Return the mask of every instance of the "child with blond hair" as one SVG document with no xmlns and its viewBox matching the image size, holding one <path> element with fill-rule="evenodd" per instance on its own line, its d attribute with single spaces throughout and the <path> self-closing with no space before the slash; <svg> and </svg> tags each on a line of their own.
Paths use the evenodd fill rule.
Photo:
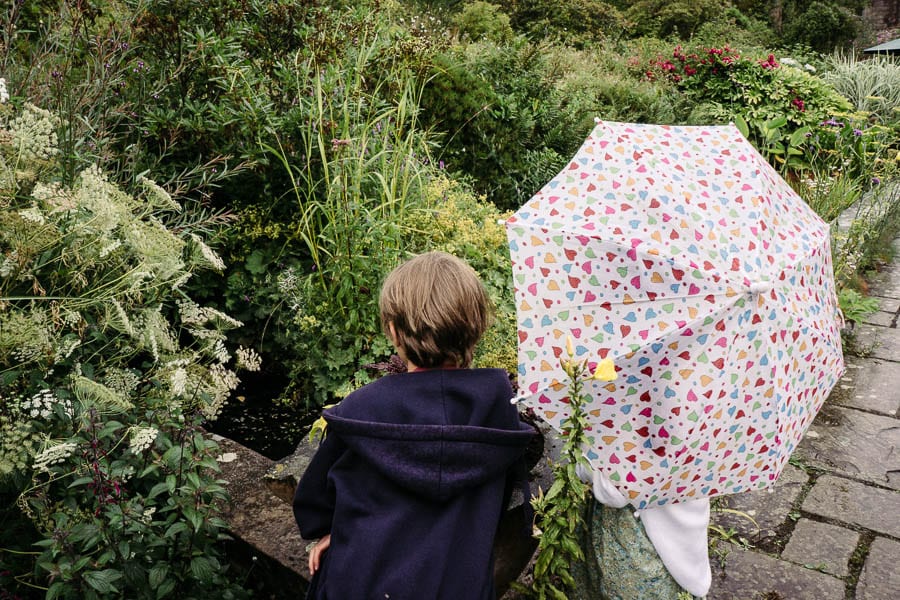
<svg viewBox="0 0 900 600">
<path fill-rule="evenodd" d="M 337 406 L 324 412 L 328 432 L 298 485 L 293 502 L 294 515 L 304 539 L 320 538 L 310 552 L 309 565 L 313 578 L 306 598 L 418 600 L 490 600 L 494 598 L 492 546 L 518 465 L 535 430 L 520 421 L 507 373 L 501 369 L 469 369 L 475 346 L 490 323 L 490 302 L 476 273 L 467 263 L 446 253 L 430 252 L 407 261 L 390 273 L 383 284 L 379 302 L 382 328 L 407 366 L 407 373 L 388 375 L 353 392 Z"/>
</svg>

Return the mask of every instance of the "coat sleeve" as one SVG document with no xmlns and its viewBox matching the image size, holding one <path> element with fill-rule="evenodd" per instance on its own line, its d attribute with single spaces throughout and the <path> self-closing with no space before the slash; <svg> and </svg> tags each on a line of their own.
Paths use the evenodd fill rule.
<svg viewBox="0 0 900 600">
<path fill-rule="evenodd" d="M 293 513 L 303 538 L 308 539 L 320 538 L 331 531 L 335 500 L 335 491 L 328 478 L 331 468 L 347 449 L 338 436 L 327 435 L 316 452 L 296 488 L 293 501 Z"/>
</svg>

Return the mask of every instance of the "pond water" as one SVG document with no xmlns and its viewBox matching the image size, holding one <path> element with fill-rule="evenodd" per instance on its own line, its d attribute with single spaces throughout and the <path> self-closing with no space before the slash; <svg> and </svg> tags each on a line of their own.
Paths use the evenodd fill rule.
<svg viewBox="0 0 900 600">
<path fill-rule="evenodd" d="M 218 419 L 204 426 L 207 430 L 235 441 L 273 460 L 279 460 L 292 454 L 298 444 L 307 434 L 312 424 L 319 415 L 319 410 L 284 405 L 276 400 L 287 385 L 287 379 L 268 373 L 244 374 L 241 384 L 223 408 Z"/>
</svg>

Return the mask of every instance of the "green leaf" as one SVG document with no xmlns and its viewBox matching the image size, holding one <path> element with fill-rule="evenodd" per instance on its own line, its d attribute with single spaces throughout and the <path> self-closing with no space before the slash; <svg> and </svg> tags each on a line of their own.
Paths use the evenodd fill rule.
<svg viewBox="0 0 900 600">
<path fill-rule="evenodd" d="M 93 481 L 93 477 L 80 477 L 71 482 L 68 486 L 68 488 L 78 487 L 79 486 L 84 485 Z"/>
<path fill-rule="evenodd" d="M 54 600 L 57 598 L 59 598 L 66 588 L 66 583 L 58 581 L 51 585 L 47 591 L 45 596 L 45 600 Z"/>
<path fill-rule="evenodd" d="M 215 565 L 209 558 L 202 556 L 192 558 L 190 567 L 192 575 L 197 579 L 201 581 L 207 581 L 211 579 L 215 572 Z"/>
<path fill-rule="evenodd" d="M 156 596 L 157 600 L 165 597 L 169 595 L 175 587 L 176 582 L 173 578 L 169 578 L 162 582 L 156 591 Z"/>
<path fill-rule="evenodd" d="M 169 490 L 169 484 L 166 482 L 160 482 L 153 486 L 149 492 L 147 496 L 148 500 L 154 498 L 160 494 Z"/>
<path fill-rule="evenodd" d="M 739 131 L 743 137 L 749 139 L 750 135 L 749 126 L 746 120 L 740 115 L 735 115 L 734 119 L 734 123 L 736 127 Z"/>
<path fill-rule="evenodd" d="M 119 571 L 112 569 L 106 569 L 101 571 L 92 571 L 83 573 L 83 579 L 95 590 L 100 593 L 119 593 L 118 588 L 112 583 L 123 577 Z"/>
<path fill-rule="evenodd" d="M 159 564 L 152 567 L 149 572 L 148 580 L 151 588 L 155 589 L 160 587 L 166 579 L 169 571 L 169 566 L 165 564 Z"/>
</svg>

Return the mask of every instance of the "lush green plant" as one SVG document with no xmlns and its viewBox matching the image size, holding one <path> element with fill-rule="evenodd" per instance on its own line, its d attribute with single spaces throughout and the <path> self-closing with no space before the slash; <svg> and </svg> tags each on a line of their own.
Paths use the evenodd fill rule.
<svg viewBox="0 0 900 600">
<path fill-rule="evenodd" d="M 545 0 L 518 0 L 506 3 L 509 7 L 513 27 L 536 41 L 545 40 L 555 40 L 562 44 L 581 48 L 608 38 L 619 38 L 628 26 L 620 11 L 610 3 L 599 0 L 572 0 L 562 3 Z"/>
<path fill-rule="evenodd" d="M 784 28 L 784 38 L 789 43 L 803 43 L 818 51 L 828 52 L 841 47 L 848 47 L 859 34 L 861 19 L 857 17 L 847 8 L 832 2 L 812 1 L 803 12 L 795 16 Z"/>
<path fill-rule="evenodd" d="M 470 40 L 476 41 L 484 39 L 497 43 L 502 43 L 511 40 L 514 35 L 509 16 L 503 12 L 500 6 L 479 0 L 465 4 L 461 11 L 453 19 L 453 23 L 457 28 L 460 35 Z"/>
<path fill-rule="evenodd" d="M 845 286 L 838 295 L 839 305 L 845 319 L 855 324 L 860 322 L 869 315 L 874 313 L 878 310 L 880 305 L 878 299 L 866 296 L 851 288 Z"/>
<path fill-rule="evenodd" d="M 584 381 L 593 378 L 608 382 L 617 378 L 612 362 L 609 358 L 595 365 L 592 372 L 588 360 L 575 360 L 572 339 L 567 339 L 567 357 L 561 358 L 561 364 L 568 378 L 568 395 L 570 415 L 563 423 L 563 444 L 560 461 L 552 464 L 553 483 L 545 495 L 542 489 L 532 502 L 535 512 L 539 543 L 533 571 L 533 580 L 528 591 L 532 597 L 542 600 L 549 598 L 564 600 L 568 597 L 566 592 L 574 587 L 575 582 L 571 574 L 571 563 L 584 560 L 584 553 L 579 544 L 579 534 L 584 525 L 583 519 L 584 507 L 590 496 L 590 486 L 580 479 L 576 471 L 578 464 L 591 470 L 583 451 L 586 442 L 585 429 L 589 424 L 583 407 L 591 399 L 584 391 Z"/>
<path fill-rule="evenodd" d="M 657 37 L 663 39 L 673 37 L 683 39 L 691 39 L 700 26 L 716 18 L 722 12 L 722 3 L 715 0 L 640 0 L 631 4 L 625 14 L 633 26 L 633 31 L 638 35 L 645 35 Z"/>
<path fill-rule="evenodd" d="M 178 595 L 232 597 L 240 592 L 227 581 L 218 542 L 228 531 L 219 514 L 227 497 L 216 476 L 216 444 L 204 438 L 200 424 L 215 417 L 238 382 L 223 331 L 241 324 L 222 312 L 193 303 L 184 285 L 200 269 L 222 270 L 224 263 L 204 241 L 202 216 L 182 216 L 181 208 L 163 188 L 143 177 L 137 177 L 137 196 L 126 194 L 94 166 L 81 171 L 70 186 L 59 183 L 58 118 L 28 103 L 19 111 L 0 103 L 0 447 L 0 489 L 4 502 L 0 546 L 5 548 L 35 542 L 39 550 L 24 548 L 19 556 L 33 558 L 29 576 L 18 562 L 9 564 L 7 551 L 0 552 L 0 572 L 15 568 L 15 582 L 3 580 L 14 590 L 22 586 L 45 590 L 47 598 L 164 598 Z M 239 348 L 235 364 L 258 369 L 258 356 Z M 9 539 L 8 533 L 30 530 L 15 523 L 29 520 L 38 539 Z"/>
<path fill-rule="evenodd" d="M 876 56 L 861 60 L 849 52 L 836 52 L 830 56 L 820 76 L 839 93 L 848 99 L 856 111 L 863 113 L 883 124 L 896 124 L 900 119 L 900 65 L 890 57 Z"/>
</svg>

